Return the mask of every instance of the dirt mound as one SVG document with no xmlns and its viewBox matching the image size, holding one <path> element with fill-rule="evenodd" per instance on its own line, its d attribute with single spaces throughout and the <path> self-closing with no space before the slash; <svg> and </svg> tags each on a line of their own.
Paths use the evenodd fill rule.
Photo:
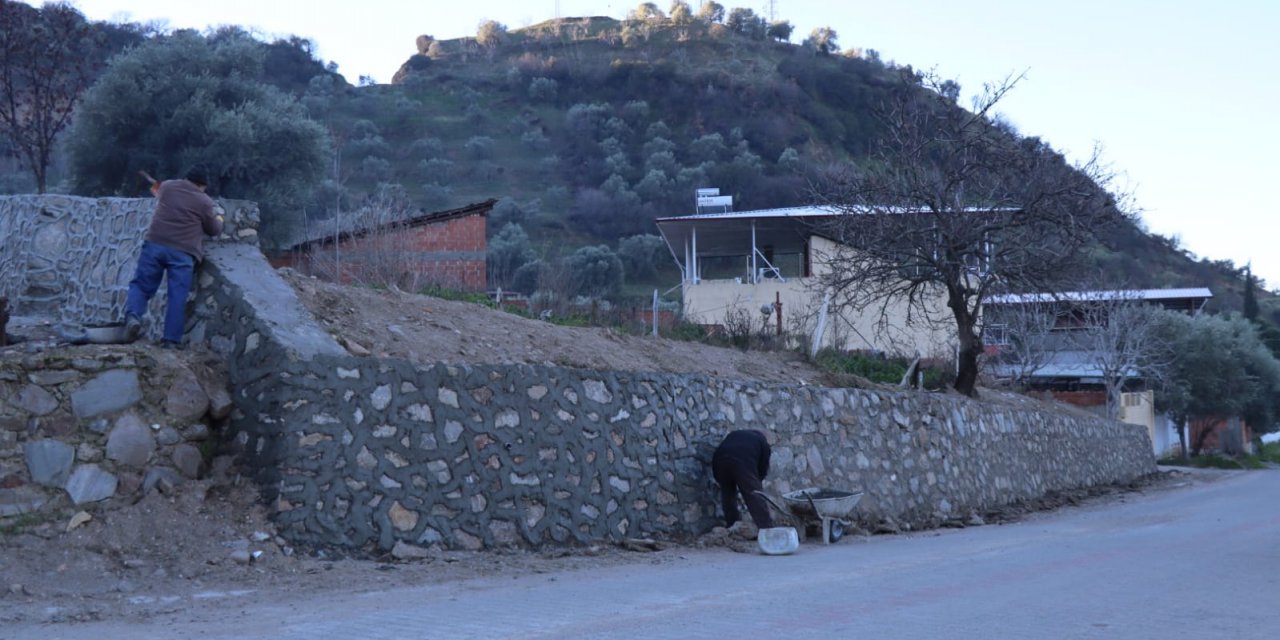
<svg viewBox="0 0 1280 640">
<path fill-rule="evenodd" d="M 277 271 L 296 289 L 302 302 L 328 331 L 354 351 L 368 350 L 372 355 L 399 357 L 422 363 L 479 364 L 530 364 L 601 370 L 686 373 L 783 384 L 830 384 L 829 376 L 792 351 L 745 351 L 667 339 L 627 335 L 608 328 L 565 327 L 476 304 L 387 290 L 344 286 L 303 276 L 288 268 Z"/>
</svg>

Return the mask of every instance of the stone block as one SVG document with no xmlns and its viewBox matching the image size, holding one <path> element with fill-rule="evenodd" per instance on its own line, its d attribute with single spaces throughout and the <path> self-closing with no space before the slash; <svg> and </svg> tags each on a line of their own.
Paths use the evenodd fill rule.
<svg viewBox="0 0 1280 640">
<path fill-rule="evenodd" d="M 180 422 L 189 422 L 200 419 L 209 408 L 210 400 L 208 395 L 195 374 L 188 369 L 182 368 L 171 382 L 166 393 L 164 405 L 165 413 Z"/>
<path fill-rule="evenodd" d="M 10 403 L 32 415 L 41 416 L 49 414 L 58 408 L 57 398 L 41 387 L 33 384 L 28 384 L 21 388 Z"/>
<path fill-rule="evenodd" d="M 71 446 L 55 440 L 45 439 L 27 443 L 24 447 L 24 453 L 29 473 L 33 482 L 52 487 L 61 487 L 66 483 L 75 459 L 75 451 Z"/>
<path fill-rule="evenodd" d="M 75 417 L 69 414 L 59 412 L 54 414 L 33 419 L 34 428 L 43 435 L 47 437 L 59 438 L 73 434 L 78 430 L 79 422 Z"/>
<path fill-rule="evenodd" d="M 203 456 L 197 447 L 189 444 L 181 444 L 174 447 L 171 457 L 174 465 L 183 476 L 191 479 L 195 479 L 199 477 L 204 464 Z"/>
<path fill-rule="evenodd" d="M 110 498 L 115 494 L 118 484 L 117 478 L 112 474 L 102 469 L 97 464 L 87 464 L 78 466 L 67 482 L 65 488 L 73 503 L 78 505 L 90 502 L 96 502 Z"/>
<path fill-rule="evenodd" d="M 167 446 L 176 444 L 184 440 L 178 430 L 172 427 L 165 427 L 158 431 L 155 435 L 157 443 L 161 446 Z"/>
<path fill-rule="evenodd" d="M 140 468 L 146 465 L 156 448 L 156 442 L 149 428 L 135 415 L 131 413 L 125 415 L 118 419 L 108 438 L 106 451 L 107 457 L 123 465 Z"/>
<path fill-rule="evenodd" d="M 166 467 L 153 467 L 147 471 L 142 481 L 141 488 L 144 495 L 158 490 L 162 493 L 171 493 L 174 488 L 182 484 L 185 480 L 181 473 L 172 468 Z"/>
<path fill-rule="evenodd" d="M 138 403 L 142 398 L 137 371 L 114 369 L 97 375 L 71 394 L 73 413 L 79 418 L 88 418 L 124 410 Z"/>
<path fill-rule="evenodd" d="M 32 487 L 18 487 L 16 488 L 0 489 L 0 517 L 10 517 L 38 512 L 46 503 L 48 499 L 43 492 Z"/>
</svg>

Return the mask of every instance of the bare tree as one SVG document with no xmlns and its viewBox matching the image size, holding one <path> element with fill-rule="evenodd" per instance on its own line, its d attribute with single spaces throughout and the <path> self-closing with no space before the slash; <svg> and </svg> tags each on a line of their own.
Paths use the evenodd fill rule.
<svg viewBox="0 0 1280 640">
<path fill-rule="evenodd" d="M 67 2 L 50 3 L 37 10 L 10 0 L 0 0 L 0 132 L 10 139 L 35 178 L 37 191 L 43 194 L 47 190 L 48 172 L 57 136 L 71 123 L 73 113 L 85 89 L 90 85 L 102 63 L 95 53 L 101 48 L 95 43 L 98 37 L 82 15 Z"/>
<path fill-rule="evenodd" d="M 1163 376 L 1173 362 L 1173 355 L 1167 343 L 1160 339 L 1161 314 L 1167 313 L 1159 308 L 1145 304 L 1130 291 L 1103 291 L 1092 299 L 1076 302 L 1072 312 L 1081 328 L 1070 332 L 1072 347 L 1083 353 L 1085 361 L 1097 367 L 1105 389 L 1107 418 L 1119 418 L 1121 394 L 1130 380 L 1143 379 L 1153 382 Z"/>
<path fill-rule="evenodd" d="M 1061 292 L 1079 271 L 1083 250 L 1102 232 L 1127 218 L 1116 198 L 1106 191 L 1112 177 L 1095 155 L 1075 168 L 1037 138 L 1021 139 L 992 125 L 993 110 L 1021 77 L 988 86 L 969 111 L 961 108 L 941 93 L 944 83 L 932 74 L 916 74 L 904 69 L 901 83 L 889 89 L 887 98 L 876 110 L 881 137 L 862 163 L 832 166 L 815 188 L 817 198 L 840 212 L 819 230 L 837 242 L 840 249 L 825 259 L 832 268 L 822 281 L 838 305 L 863 310 L 886 300 L 899 300 L 922 317 L 943 300 L 958 339 L 956 390 L 973 396 L 984 348 L 980 320 L 984 301 L 995 292 Z"/>
<path fill-rule="evenodd" d="M 1065 346 L 1059 335 L 1053 331 L 1057 317 L 1055 302 L 1038 297 L 987 307 L 983 317 L 983 335 L 999 349 L 995 355 L 984 360 L 987 369 L 994 377 L 1007 379 L 1025 390 L 1035 372 L 1042 370 Z"/>
</svg>

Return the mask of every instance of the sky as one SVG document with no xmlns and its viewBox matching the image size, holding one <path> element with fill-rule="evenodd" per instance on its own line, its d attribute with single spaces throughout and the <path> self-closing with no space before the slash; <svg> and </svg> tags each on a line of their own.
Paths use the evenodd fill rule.
<svg viewBox="0 0 1280 640">
<path fill-rule="evenodd" d="M 1272 76 L 1280 61 L 1280 0 L 984 0 L 978 3 L 937 0 L 725 0 L 726 8 L 742 6 L 792 22 L 794 43 L 819 26 L 834 28 L 841 48 L 876 49 L 884 60 L 934 71 L 961 84 L 965 96 L 979 91 L 984 83 L 1026 73 L 1015 89 L 1000 103 L 999 112 L 1024 135 L 1040 137 L 1075 162 L 1086 160 L 1097 146 L 1117 177 L 1119 190 L 1131 193 L 1147 230 L 1176 239 L 1195 256 L 1250 265 L 1272 290 L 1280 289 L 1279 199 L 1271 196 L 1272 179 L 1280 183 L 1280 125 L 1270 116 L 1280 101 L 1280 83 Z M 318 58 L 335 62 L 350 82 L 364 75 L 384 83 L 415 50 L 415 38 L 423 33 L 442 39 L 474 35 L 481 20 L 493 19 L 513 29 L 556 17 L 602 15 L 620 18 L 640 3 L 593 0 L 486 0 L 480 3 L 433 0 L 220 0 L 195 4 L 171 0 L 71 0 L 93 20 L 161 21 L 173 29 L 238 24 L 270 36 L 298 35 L 313 40 Z M 655 1 L 665 12 L 670 0 Z"/>
</svg>

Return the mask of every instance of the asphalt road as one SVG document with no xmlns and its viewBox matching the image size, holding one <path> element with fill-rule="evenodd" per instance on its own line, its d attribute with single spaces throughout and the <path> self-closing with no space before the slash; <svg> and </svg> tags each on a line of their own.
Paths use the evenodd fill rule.
<svg viewBox="0 0 1280 640">
<path fill-rule="evenodd" d="M 257 593 L 247 602 L 226 602 L 225 616 L 196 623 L 154 621 L 146 626 L 115 623 L 35 626 L 0 630 L 0 638 L 81 639 L 205 638 L 319 639 L 324 638 L 862 638 L 1109 638 L 1140 639 L 1275 638 L 1280 636 L 1280 470 L 1244 472 L 1206 472 L 1183 485 L 1036 516 L 1015 524 L 843 540 L 835 545 L 805 544 L 795 555 L 778 557 L 737 554 L 722 550 L 683 551 L 681 562 L 482 580 L 343 597 L 323 596 L 288 608 L 270 605 L 270 594 Z"/>
</svg>

